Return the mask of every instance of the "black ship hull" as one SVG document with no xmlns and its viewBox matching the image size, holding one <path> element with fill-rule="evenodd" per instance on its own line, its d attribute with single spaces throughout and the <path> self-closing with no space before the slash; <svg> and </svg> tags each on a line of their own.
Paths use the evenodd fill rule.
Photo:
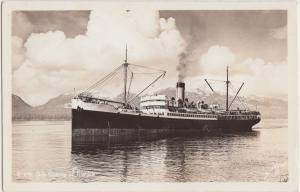
<svg viewBox="0 0 300 192">
<path fill-rule="evenodd" d="M 94 111 L 72 109 L 72 136 L 94 135 L 106 135 L 139 134 L 151 134 L 156 133 L 161 134 L 165 133 L 169 134 L 176 133 L 184 134 L 205 133 L 223 133 L 244 132 L 251 131 L 253 126 L 258 123 L 261 119 L 235 120 L 227 120 L 205 119 L 193 119 L 171 118 L 167 118 L 163 116 L 145 115 L 120 113 L 116 112 Z"/>
</svg>

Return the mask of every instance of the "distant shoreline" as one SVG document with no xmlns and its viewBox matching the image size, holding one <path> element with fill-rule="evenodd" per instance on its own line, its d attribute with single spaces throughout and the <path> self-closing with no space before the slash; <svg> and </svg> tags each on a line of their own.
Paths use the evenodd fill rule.
<svg viewBox="0 0 300 192">
<path fill-rule="evenodd" d="M 71 121 L 71 119 L 69 118 L 56 118 L 58 119 L 50 118 L 42 119 L 38 119 L 34 118 L 36 119 L 12 119 L 13 123 L 15 120 L 15 122 L 28 121 Z"/>
<path fill-rule="evenodd" d="M 41 121 L 63 121 L 70 122 L 73 120 L 69 119 L 20 119 L 14 120 L 13 118 L 12 122 L 27 122 L 32 121 L 36 122 Z M 288 118 L 289 117 L 284 118 L 280 117 L 281 118 L 277 117 L 279 118 L 275 117 L 269 117 L 267 118 L 262 118 L 262 122 L 264 120 L 287 120 Z"/>
<path fill-rule="evenodd" d="M 70 103 L 74 95 L 70 94 L 71 95 L 60 95 L 56 97 L 51 99 L 45 104 L 37 107 L 33 107 L 28 104 L 20 97 L 16 95 L 12 95 L 12 120 L 15 121 L 71 121 L 72 115 L 71 108 L 66 107 L 70 107 Z M 244 103 L 249 106 L 257 106 L 257 110 L 260 111 L 262 119 L 281 119 L 288 118 L 288 106 L 286 101 L 276 99 L 268 98 L 247 98 Z M 224 100 L 224 95 L 215 95 L 215 97 L 207 97 L 204 93 L 194 92 L 187 92 L 189 99 L 195 101 L 200 100 L 204 100 L 208 103 L 222 103 Z M 170 98 L 175 95 L 175 89 L 171 88 L 160 90 L 158 94 L 166 95 Z M 276 105 L 273 104 L 276 103 Z"/>
</svg>

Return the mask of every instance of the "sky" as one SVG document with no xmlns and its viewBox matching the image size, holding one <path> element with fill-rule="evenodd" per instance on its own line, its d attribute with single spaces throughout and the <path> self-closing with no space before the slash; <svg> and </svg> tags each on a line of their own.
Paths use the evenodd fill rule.
<svg viewBox="0 0 300 192">
<path fill-rule="evenodd" d="M 183 10 L 171 11 L 145 10 L 118 10 L 97 9 L 89 11 L 20 11 L 14 12 L 12 22 L 12 57 L 13 79 L 13 93 L 21 97 L 32 106 L 44 104 L 50 99 L 61 94 L 69 93 L 73 90 L 83 90 L 124 62 L 125 46 L 128 45 L 128 62 L 167 71 L 166 75 L 153 89 L 161 89 L 174 86 L 178 80 L 185 81 L 187 90 L 195 90 L 203 87 L 203 78 L 224 80 L 227 64 L 229 68 L 230 78 L 235 89 L 244 81 L 245 85 L 240 93 L 244 96 L 257 96 L 287 99 L 287 12 L 278 10 L 240 11 L 187 11 Z M 146 86 L 145 81 L 136 76 L 137 81 L 134 85 L 139 88 Z M 118 83 L 108 85 L 112 95 L 116 94 Z M 212 86 L 217 86 L 212 82 Z"/>
</svg>

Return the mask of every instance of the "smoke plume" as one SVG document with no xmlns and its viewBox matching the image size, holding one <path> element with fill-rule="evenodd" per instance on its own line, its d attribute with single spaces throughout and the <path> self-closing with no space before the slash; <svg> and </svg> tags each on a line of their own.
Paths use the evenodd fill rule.
<svg viewBox="0 0 300 192">
<path fill-rule="evenodd" d="M 193 45 L 195 44 L 188 44 L 188 45 L 184 51 L 180 54 L 179 55 L 179 61 L 178 65 L 176 69 L 178 73 L 178 81 L 180 82 L 184 82 L 184 81 L 187 76 L 192 65 L 197 64 L 198 58 L 195 56 L 197 55 L 196 52 L 197 48 Z"/>
<path fill-rule="evenodd" d="M 188 61 L 188 52 L 185 51 L 183 52 L 179 55 L 179 63 L 176 69 L 178 73 L 178 80 L 179 82 L 183 82 L 186 76 Z"/>
</svg>

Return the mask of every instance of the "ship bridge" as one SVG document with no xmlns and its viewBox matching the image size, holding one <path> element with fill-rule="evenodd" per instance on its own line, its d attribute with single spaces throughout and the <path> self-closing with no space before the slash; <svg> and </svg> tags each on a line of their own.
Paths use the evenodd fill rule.
<svg viewBox="0 0 300 192">
<path fill-rule="evenodd" d="M 152 114 L 165 115 L 168 111 L 168 104 L 169 100 L 167 96 L 165 95 L 152 95 L 150 96 L 145 96 L 141 98 L 140 103 L 140 109 L 143 113 Z"/>
</svg>

